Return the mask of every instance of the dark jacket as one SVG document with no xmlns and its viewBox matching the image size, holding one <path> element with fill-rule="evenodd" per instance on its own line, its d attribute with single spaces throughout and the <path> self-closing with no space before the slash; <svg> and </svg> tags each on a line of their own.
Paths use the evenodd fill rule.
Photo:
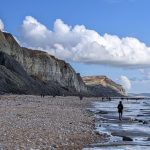
<svg viewBox="0 0 150 150">
<path fill-rule="evenodd" d="M 117 109 L 118 107 L 118 112 L 122 112 L 123 110 L 123 104 L 121 103 L 119 103 Z"/>
</svg>

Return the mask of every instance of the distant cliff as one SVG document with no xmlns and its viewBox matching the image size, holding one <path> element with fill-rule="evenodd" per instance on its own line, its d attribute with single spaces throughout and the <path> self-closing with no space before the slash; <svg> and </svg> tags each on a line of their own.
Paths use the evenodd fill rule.
<svg viewBox="0 0 150 150">
<path fill-rule="evenodd" d="M 87 85 L 88 89 L 89 92 L 90 90 L 92 95 L 93 94 L 99 96 L 117 96 L 126 95 L 125 89 L 120 85 L 116 83 L 107 77 L 105 76 L 87 76 L 82 78 L 86 85 Z"/>
<path fill-rule="evenodd" d="M 43 93 L 53 95 L 53 94 L 60 95 L 73 95 L 82 94 L 90 96 L 115 94 L 116 95 L 125 93 L 124 89 L 119 85 L 108 79 L 106 81 L 101 79 L 101 84 L 98 79 L 99 84 L 90 84 L 96 81 L 95 79 L 91 81 L 86 78 L 81 79 L 80 74 L 75 72 L 71 65 L 62 60 L 58 59 L 51 55 L 47 53 L 42 51 L 29 49 L 27 48 L 21 47 L 10 33 L 2 32 L 0 30 L 0 80 L 0 93 L 15 93 L 34 94 L 38 94 Z M 83 80 L 84 79 L 84 83 Z"/>
</svg>

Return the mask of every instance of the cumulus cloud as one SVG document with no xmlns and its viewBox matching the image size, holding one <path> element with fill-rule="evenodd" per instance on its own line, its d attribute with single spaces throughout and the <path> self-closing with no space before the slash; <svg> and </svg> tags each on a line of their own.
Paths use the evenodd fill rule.
<svg viewBox="0 0 150 150">
<path fill-rule="evenodd" d="M 0 18 L 0 30 L 3 31 L 4 29 L 4 24 Z"/>
<path fill-rule="evenodd" d="M 62 20 L 58 19 L 54 22 L 54 26 L 52 30 L 48 29 L 47 27 L 31 16 L 26 16 L 21 27 L 20 39 L 24 45 L 24 46 L 31 47 L 44 50 L 53 55 L 62 59 L 85 63 L 102 64 L 106 64 L 114 66 L 140 67 L 145 67 L 150 66 L 150 47 L 148 47 L 142 42 L 137 39 L 132 37 L 127 37 L 121 38 L 117 37 L 119 36 L 107 34 L 101 35 L 95 31 L 87 29 L 84 25 L 80 25 L 70 26 L 64 23 Z"/>
<path fill-rule="evenodd" d="M 119 78 L 121 79 L 121 83 L 126 90 L 129 91 L 131 88 L 131 82 L 128 78 L 128 77 L 123 75 Z"/>
</svg>

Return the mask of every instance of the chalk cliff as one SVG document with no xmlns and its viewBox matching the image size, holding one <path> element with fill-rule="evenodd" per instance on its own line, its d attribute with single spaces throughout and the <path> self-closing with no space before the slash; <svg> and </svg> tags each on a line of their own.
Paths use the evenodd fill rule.
<svg viewBox="0 0 150 150">
<path fill-rule="evenodd" d="M 63 87 L 66 91 L 74 93 L 87 93 L 87 89 L 79 74 L 76 73 L 73 68 L 69 64 L 62 60 L 58 59 L 53 56 L 52 56 L 45 52 L 37 50 L 33 50 L 25 48 L 20 46 L 11 34 L 9 33 L 1 32 L 0 30 L 0 51 L 4 52 L 9 55 L 13 57 L 17 62 L 19 62 L 28 75 L 35 79 L 41 80 L 42 81 L 46 83 L 51 82 L 55 82 L 59 83 L 61 87 Z"/>
<path fill-rule="evenodd" d="M 98 80 L 99 84 L 98 83 L 98 88 L 95 88 L 95 84 L 90 84 L 88 77 L 84 78 L 84 83 L 80 75 L 80 74 L 75 72 L 71 65 L 62 60 L 58 59 L 51 55 L 47 53 L 42 51 L 25 48 L 20 46 L 13 36 L 9 33 L 3 32 L 0 31 L 0 52 L 1 50 L 0 57 L 0 76 L 1 80 L 0 84 L 5 86 L 1 86 L 0 91 L 8 93 L 10 92 L 14 93 L 18 93 L 33 94 L 40 94 L 41 92 L 46 94 L 69 95 L 73 95 L 82 94 L 95 96 L 98 93 L 105 93 L 104 95 L 114 92 L 116 96 L 118 94 L 125 94 L 124 90 L 121 86 L 116 84 L 110 80 L 106 80 L 106 82 Z M 10 77 L 9 78 L 9 74 L 13 76 L 14 78 Z M 92 82 L 96 81 L 93 77 Z M 6 77 L 5 75 L 3 72 L 6 72 Z M 7 86 L 8 83 L 8 88 Z"/>
</svg>

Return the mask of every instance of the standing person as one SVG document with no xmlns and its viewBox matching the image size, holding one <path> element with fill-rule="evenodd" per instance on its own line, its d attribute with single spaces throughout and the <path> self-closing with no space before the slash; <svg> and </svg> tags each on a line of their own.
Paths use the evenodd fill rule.
<svg viewBox="0 0 150 150">
<path fill-rule="evenodd" d="M 83 96 L 81 95 L 79 97 L 81 101 L 83 98 Z"/>
<path fill-rule="evenodd" d="M 122 120 L 123 107 L 122 101 L 120 101 L 117 108 L 118 108 L 119 118 L 119 120 Z"/>
</svg>

